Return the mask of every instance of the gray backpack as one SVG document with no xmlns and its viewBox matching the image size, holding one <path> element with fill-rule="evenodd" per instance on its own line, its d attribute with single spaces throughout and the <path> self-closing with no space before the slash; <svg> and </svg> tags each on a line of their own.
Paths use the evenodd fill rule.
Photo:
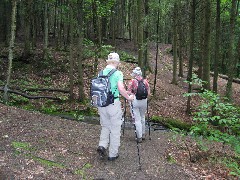
<svg viewBox="0 0 240 180">
<path fill-rule="evenodd" d="M 91 96 L 91 105 L 95 107 L 105 107 L 109 105 L 110 104 L 114 103 L 114 95 L 111 90 L 110 77 L 113 73 L 117 71 L 117 69 L 113 68 L 107 75 L 103 75 L 103 71 L 100 71 L 99 75 L 91 80 L 90 94 Z"/>
</svg>

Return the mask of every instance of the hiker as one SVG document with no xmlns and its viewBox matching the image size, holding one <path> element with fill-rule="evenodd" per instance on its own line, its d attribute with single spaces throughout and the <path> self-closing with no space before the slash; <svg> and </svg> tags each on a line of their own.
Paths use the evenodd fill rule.
<svg viewBox="0 0 240 180">
<path fill-rule="evenodd" d="M 114 95 L 114 103 L 109 105 L 105 107 L 98 107 L 98 112 L 100 116 L 101 132 L 100 137 L 99 146 L 97 149 L 98 154 L 99 152 L 100 158 L 103 158 L 106 154 L 106 150 L 109 144 L 109 150 L 108 161 L 112 161 L 116 160 L 119 156 L 118 150 L 120 145 L 121 126 L 123 121 L 122 118 L 122 114 L 121 103 L 119 97 L 120 94 L 129 101 L 131 101 L 134 99 L 134 95 L 128 95 L 128 93 L 124 86 L 123 81 L 123 74 L 121 71 L 117 70 L 110 77 L 111 91 L 112 91 Z M 116 53 L 109 53 L 107 61 L 106 59 L 107 65 L 103 71 L 103 75 L 107 75 L 113 68 L 117 69 L 120 63 L 120 59 L 118 54 Z"/>
<path fill-rule="evenodd" d="M 135 96 L 134 100 L 132 101 L 132 105 L 130 106 L 132 109 L 131 113 L 134 115 L 136 129 L 137 135 L 137 140 L 140 144 L 142 141 L 143 140 L 145 140 L 145 114 L 147 110 L 147 96 L 150 95 L 150 87 L 148 81 L 142 77 L 142 72 L 140 67 L 136 67 L 133 71 L 131 75 L 133 78 L 129 81 L 128 86 L 128 92 L 134 94 Z M 139 90 L 140 86 L 141 84 L 141 90 Z"/>
</svg>

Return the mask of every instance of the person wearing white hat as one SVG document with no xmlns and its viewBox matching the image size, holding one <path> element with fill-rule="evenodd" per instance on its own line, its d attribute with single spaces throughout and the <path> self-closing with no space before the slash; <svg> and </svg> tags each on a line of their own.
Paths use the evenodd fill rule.
<svg viewBox="0 0 240 180">
<path fill-rule="evenodd" d="M 142 72 L 140 67 L 136 67 L 133 71 L 131 75 L 133 78 L 129 81 L 128 88 L 128 92 L 135 95 L 135 97 L 133 101 L 132 102 L 132 108 L 133 108 L 131 113 L 133 113 L 135 120 L 136 130 L 137 136 L 137 140 L 140 144 L 142 141 L 143 140 L 145 140 L 145 114 L 147 110 L 147 95 L 150 95 L 150 87 L 148 81 L 142 77 Z M 138 87 L 140 83 L 143 83 L 146 90 L 147 91 L 143 98 L 138 98 L 137 95 Z"/>
<path fill-rule="evenodd" d="M 97 150 L 101 158 L 105 158 L 103 157 L 106 156 L 106 150 L 109 146 L 109 150 L 108 161 L 112 161 L 116 160 L 119 156 L 118 150 L 120 145 L 120 140 L 122 120 L 122 114 L 121 103 L 119 99 L 120 94 L 129 101 L 131 101 L 134 99 L 134 95 L 128 95 L 128 93 L 124 86 L 123 81 L 123 74 L 121 71 L 117 70 L 117 71 L 113 73 L 110 77 L 111 91 L 113 92 L 114 96 L 114 103 L 109 105 L 105 107 L 98 107 L 98 112 L 100 116 L 101 131 L 99 143 Z M 103 71 L 103 75 L 107 75 L 113 68 L 117 69 L 120 63 L 120 59 L 118 54 L 114 52 L 108 55 L 108 59 L 106 60 L 107 64 L 107 65 Z"/>
</svg>

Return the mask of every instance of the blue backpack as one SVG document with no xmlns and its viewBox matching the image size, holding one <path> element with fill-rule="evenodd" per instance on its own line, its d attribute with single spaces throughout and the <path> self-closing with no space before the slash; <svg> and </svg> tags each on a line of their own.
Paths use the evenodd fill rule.
<svg viewBox="0 0 240 180">
<path fill-rule="evenodd" d="M 91 98 L 91 105 L 95 107 L 105 107 L 109 105 L 110 104 L 114 103 L 114 95 L 111 90 L 110 77 L 113 73 L 117 71 L 117 69 L 113 68 L 107 75 L 103 75 L 103 71 L 100 71 L 99 75 L 91 80 L 90 94 Z"/>
</svg>

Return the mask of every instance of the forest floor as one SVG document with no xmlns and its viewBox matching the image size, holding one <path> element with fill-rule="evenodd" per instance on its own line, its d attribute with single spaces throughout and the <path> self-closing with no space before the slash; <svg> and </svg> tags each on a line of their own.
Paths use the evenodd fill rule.
<svg viewBox="0 0 240 180">
<path fill-rule="evenodd" d="M 206 152 L 196 149 L 196 144 L 188 136 L 184 142 L 180 136 L 168 131 L 155 131 L 151 129 L 150 134 L 143 143 L 137 145 L 133 128 L 129 125 L 124 130 L 124 135 L 121 136 L 120 157 L 114 162 L 99 159 L 96 150 L 98 143 L 100 131 L 100 125 L 68 120 L 54 116 L 47 115 L 37 112 L 24 110 L 14 107 L 7 106 L 0 103 L 0 180 L 5 179 L 78 179 L 113 180 L 117 179 L 156 180 L 161 179 L 166 180 L 179 179 L 183 180 L 206 179 L 238 179 L 229 174 L 229 169 L 225 168 L 219 159 L 227 152 L 231 153 L 230 150 L 217 143 L 212 143 L 208 144 L 210 150 Z M 160 45 L 160 53 L 156 91 L 156 96 L 151 98 L 149 105 L 149 110 L 150 116 L 157 115 L 155 116 L 169 117 L 182 120 L 188 122 L 192 121 L 190 116 L 185 113 L 187 99 L 182 96 L 187 90 L 188 85 L 184 82 L 186 75 L 178 80 L 178 85 L 171 84 L 172 76 L 172 55 L 167 52 L 172 47 L 169 45 Z M 124 75 L 124 79 L 131 79 L 130 74 L 135 65 L 130 63 L 123 62 L 120 68 Z M 67 74 L 61 74 L 61 78 L 56 71 L 52 78 L 56 87 L 60 84 L 68 83 Z M 233 83 L 233 95 L 236 104 L 240 105 L 240 85 Z M 123 43 L 118 45 L 119 49 L 135 53 L 132 44 Z M 219 79 L 219 93 L 224 94 L 226 84 L 227 80 Z M 156 50 L 153 45 L 150 49 L 150 57 L 153 67 Z M 42 81 L 41 76 L 33 73 L 24 76 Z M 80 105 L 72 104 L 66 104 L 62 107 L 67 109 L 76 108 L 80 108 Z M 99 70 L 106 65 L 105 60 L 99 60 Z M 154 75 L 149 73 L 148 78 L 152 86 L 153 84 Z M 194 163 L 189 161 L 189 151 L 196 160 Z M 197 99 L 193 99 L 192 104 L 193 108 L 197 103 Z M 57 59 L 58 54 L 54 54 L 55 58 Z M 18 78 L 24 75 L 18 74 Z M 139 155 L 136 148 L 139 147 Z M 85 77 L 86 83 L 89 81 Z"/>
</svg>

